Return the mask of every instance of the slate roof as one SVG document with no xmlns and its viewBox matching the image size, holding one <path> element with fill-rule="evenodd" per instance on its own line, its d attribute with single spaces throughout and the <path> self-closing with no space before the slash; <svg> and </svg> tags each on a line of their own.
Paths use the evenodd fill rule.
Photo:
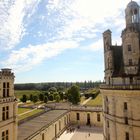
<svg viewBox="0 0 140 140">
<path fill-rule="evenodd" d="M 31 120 L 26 121 L 26 122 L 21 124 L 21 125 L 18 126 L 18 140 L 24 140 L 30 136 L 34 135 L 39 132 L 41 132 L 39 131 L 45 127 L 49 126 L 52 122 L 56 120 L 61 116 L 68 112 L 67 110 L 52 110 L 50 111 L 49 111 L 39 116 L 34 118 Z"/>
<path fill-rule="evenodd" d="M 113 77 L 121 75 L 123 72 L 123 63 L 122 50 L 122 46 L 112 46 L 113 53 L 114 67 L 113 76 L 112 74 Z"/>
</svg>

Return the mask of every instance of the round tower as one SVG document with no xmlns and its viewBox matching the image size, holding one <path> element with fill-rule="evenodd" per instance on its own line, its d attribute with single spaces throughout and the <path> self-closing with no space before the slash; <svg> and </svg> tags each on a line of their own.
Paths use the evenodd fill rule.
<svg viewBox="0 0 140 140">
<path fill-rule="evenodd" d="M 125 10 L 126 25 L 126 27 L 127 27 L 132 24 L 136 24 L 140 23 L 140 12 L 139 14 L 140 9 L 139 5 L 134 1 L 130 1 L 132 2 L 129 2 L 126 9 Z"/>
<path fill-rule="evenodd" d="M 131 75 L 130 76 L 130 79 L 127 81 L 131 81 L 128 83 L 135 83 L 136 79 L 132 78 L 132 75 L 137 75 L 139 68 L 140 50 L 139 44 L 140 40 L 140 8 L 138 4 L 136 2 L 132 1 L 127 5 L 125 12 L 126 16 L 126 27 L 122 32 L 122 41 L 123 51 L 123 55 L 124 71 L 127 76 Z"/>
<path fill-rule="evenodd" d="M 140 138 L 140 109 L 138 108 L 140 105 L 140 61 L 139 63 L 140 57 L 140 26 L 139 12 L 140 14 L 139 6 L 136 2 L 132 1 L 127 5 L 126 11 L 125 9 L 126 17 L 126 27 L 122 32 L 122 49 L 119 51 L 114 51 L 113 55 L 114 63 L 114 72 L 118 67 L 122 66 L 118 74 L 113 74 L 111 78 L 114 82 L 113 84 L 109 84 L 109 85 L 106 83 L 100 86 L 100 90 L 102 94 L 103 100 L 103 134 L 104 140 L 139 140 Z M 104 52 L 105 55 L 105 62 L 108 55 L 109 54 L 105 53 L 110 51 L 108 50 Z M 107 33 L 106 31 L 103 37 L 105 44 L 106 35 L 107 37 Z M 107 76 L 107 71 L 105 65 L 105 76 Z M 120 56 L 122 57 L 121 61 L 118 60 Z M 115 55 L 118 53 L 118 54 L 122 53 L 122 55 Z M 123 63 L 120 66 L 119 63 Z M 104 44 L 105 48 L 107 45 Z M 113 50 L 113 45 L 112 48 Z M 106 61 L 105 64 L 106 66 Z"/>
</svg>

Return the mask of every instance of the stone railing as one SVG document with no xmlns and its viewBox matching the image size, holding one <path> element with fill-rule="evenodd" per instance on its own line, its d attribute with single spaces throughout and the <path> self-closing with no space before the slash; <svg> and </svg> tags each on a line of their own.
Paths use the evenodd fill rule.
<svg viewBox="0 0 140 140">
<path fill-rule="evenodd" d="M 100 112 L 102 111 L 102 106 L 91 107 L 87 106 L 71 106 L 70 110 L 71 109 L 73 111 L 94 111 L 97 112 L 95 111 Z"/>
<path fill-rule="evenodd" d="M 106 89 L 110 90 L 114 89 L 121 90 L 140 90 L 140 84 L 132 84 L 124 85 L 126 84 L 116 85 L 112 85 L 102 84 L 101 86 L 100 84 L 100 89 Z"/>
<path fill-rule="evenodd" d="M 0 98 L 0 103 L 13 102 L 17 99 L 14 97 L 6 97 L 4 98 Z"/>
</svg>

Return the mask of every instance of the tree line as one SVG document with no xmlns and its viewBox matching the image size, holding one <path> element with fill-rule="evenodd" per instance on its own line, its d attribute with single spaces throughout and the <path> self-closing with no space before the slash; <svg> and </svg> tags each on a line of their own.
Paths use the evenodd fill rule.
<svg viewBox="0 0 140 140">
<path fill-rule="evenodd" d="M 16 84 L 14 86 L 15 90 L 39 90 L 46 91 L 50 89 L 51 87 L 55 87 L 59 90 L 61 90 L 69 88 L 73 85 L 77 85 L 78 86 L 80 90 L 86 90 L 90 88 L 94 88 L 99 87 L 99 85 L 103 82 L 99 81 L 94 82 L 92 81 L 86 81 L 82 82 L 55 82 L 39 83 L 32 83 Z"/>
<path fill-rule="evenodd" d="M 72 85 L 72 86 L 65 91 L 65 92 L 61 89 L 58 90 L 57 88 L 53 87 L 49 88 L 48 91 L 44 91 L 38 95 L 36 95 L 30 94 L 29 96 L 24 94 L 20 99 L 21 101 L 25 103 L 28 100 L 32 101 L 34 103 L 38 102 L 36 101 L 41 101 L 45 103 L 47 103 L 49 101 L 54 101 L 58 102 L 62 100 L 63 101 L 64 99 L 72 103 L 73 104 L 78 104 L 80 101 L 80 94 L 79 87 L 76 85 Z"/>
</svg>

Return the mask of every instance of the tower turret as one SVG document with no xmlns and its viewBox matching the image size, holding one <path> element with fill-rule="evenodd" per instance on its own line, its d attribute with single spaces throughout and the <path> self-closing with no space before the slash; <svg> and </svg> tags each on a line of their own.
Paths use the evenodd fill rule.
<svg viewBox="0 0 140 140">
<path fill-rule="evenodd" d="M 123 58 L 124 70 L 125 74 L 129 76 L 131 83 L 136 80 L 132 79 L 132 76 L 138 74 L 139 65 L 140 55 L 140 49 L 139 45 L 140 39 L 140 8 L 138 4 L 136 2 L 132 1 L 127 5 L 125 12 L 126 16 L 126 27 L 123 31 L 122 34 L 122 38 L 123 54 Z"/>
<path fill-rule="evenodd" d="M 125 10 L 126 25 L 126 27 L 130 26 L 132 24 L 139 24 L 140 22 L 140 8 L 138 4 L 134 1 L 130 1 L 132 2 L 129 2 Z"/>
</svg>

